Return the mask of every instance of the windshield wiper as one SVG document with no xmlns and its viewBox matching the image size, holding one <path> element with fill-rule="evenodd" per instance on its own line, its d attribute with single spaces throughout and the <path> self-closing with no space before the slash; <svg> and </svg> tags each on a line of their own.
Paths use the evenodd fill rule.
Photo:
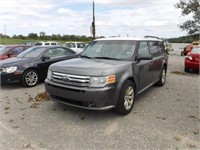
<svg viewBox="0 0 200 150">
<path fill-rule="evenodd" d="M 116 60 L 120 60 L 120 59 L 108 57 L 93 57 L 96 59 L 103 59 Z"/>
<path fill-rule="evenodd" d="M 89 58 L 87 59 L 92 59 L 94 58 L 84 55 L 80 55 L 80 57 Z"/>
</svg>

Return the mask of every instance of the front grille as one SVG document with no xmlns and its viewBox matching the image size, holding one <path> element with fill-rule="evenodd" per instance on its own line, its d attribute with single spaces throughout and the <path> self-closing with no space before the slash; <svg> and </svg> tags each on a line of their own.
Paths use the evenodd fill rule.
<svg viewBox="0 0 200 150">
<path fill-rule="evenodd" d="M 68 74 L 56 72 L 52 72 L 52 76 L 53 80 L 57 81 L 58 82 L 70 85 L 77 86 L 87 87 L 89 86 L 90 78 L 89 76 L 83 76 Z"/>
</svg>

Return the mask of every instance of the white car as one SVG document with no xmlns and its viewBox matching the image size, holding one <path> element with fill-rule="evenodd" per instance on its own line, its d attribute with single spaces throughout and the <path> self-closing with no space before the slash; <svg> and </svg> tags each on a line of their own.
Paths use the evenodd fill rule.
<svg viewBox="0 0 200 150">
<path fill-rule="evenodd" d="M 63 46 L 61 43 L 53 41 L 45 41 L 47 42 L 40 41 L 42 42 L 36 42 L 35 45 L 36 46 L 51 45 L 60 46 Z"/>
<path fill-rule="evenodd" d="M 81 53 L 84 49 L 86 46 L 87 45 L 82 42 L 66 42 L 65 41 L 64 46 L 69 48 L 73 50 L 77 53 Z"/>
</svg>

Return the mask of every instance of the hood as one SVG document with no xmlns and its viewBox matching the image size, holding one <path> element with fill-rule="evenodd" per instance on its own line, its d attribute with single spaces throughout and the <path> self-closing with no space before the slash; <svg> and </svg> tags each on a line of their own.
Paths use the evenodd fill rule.
<svg viewBox="0 0 200 150">
<path fill-rule="evenodd" d="M 68 74 L 83 75 L 88 75 L 98 76 L 114 74 L 121 71 L 132 63 L 129 61 L 121 61 L 111 60 L 95 59 L 79 58 L 75 58 L 73 59 L 67 60 L 52 64 L 50 67 L 51 70 L 54 71 Z"/>
<path fill-rule="evenodd" d="M 26 64 L 34 61 L 32 60 L 34 59 L 28 58 L 20 58 L 14 57 L 12 58 L 11 58 L 3 60 L 0 61 L 0 67 L 4 67 L 15 66 L 19 66 L 21 64 Z"/>
</svg>

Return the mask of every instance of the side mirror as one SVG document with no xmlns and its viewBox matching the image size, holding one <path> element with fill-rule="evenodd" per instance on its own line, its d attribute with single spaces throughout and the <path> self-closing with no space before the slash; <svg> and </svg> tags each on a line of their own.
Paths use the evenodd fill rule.
<svg viewBox="0 0 200 150">
<path fill-rule="evenodd" d="M 138 57 L 137 59 L 138 61 L 143 60 L 153 60 L 153 57 L 151 56 L 141 56 L 143 57 Z"/>
<path fill-rule="evenodd" d="M 42 62 L 43 61 L 47 60 L 51 58 L 50 56 L 45 56 L 42 58 Z"/>
<path fill-rule="evenodd" d="M 9 52 L 7 54 L 8 58 L 9 57 L 13 55 L 13 53 Z"/>
</svg>

